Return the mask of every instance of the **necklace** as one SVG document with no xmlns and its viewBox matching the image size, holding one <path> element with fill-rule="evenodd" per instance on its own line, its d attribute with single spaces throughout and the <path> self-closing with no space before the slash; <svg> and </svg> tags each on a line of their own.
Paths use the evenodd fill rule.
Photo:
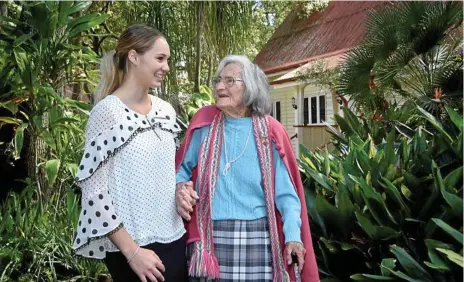
<svg viewBox="0 0 464 282">
<path fill-rule="evenodd" d="M 222 173 L 223 173 L 224 176 L 226 176 L 232 164 L 242 157 L 246 149 L 250 138 L 253 125 L 254 124 L 251 124 L 245 144 L 240 154 L 234 159 L 229 161 L 229 159 L 227 155 L 227 151 L 225 133 L 225 124 L 224 127 L 223 132 L 224 152 L 226 163 Z"/>
</svg>

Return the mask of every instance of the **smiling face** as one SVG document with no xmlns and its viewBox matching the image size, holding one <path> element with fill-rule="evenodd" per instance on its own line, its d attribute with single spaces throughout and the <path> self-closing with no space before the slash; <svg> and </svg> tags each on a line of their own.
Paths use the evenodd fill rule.
<svg viewBox="0 0 464 282">
<path fill-rule="evenodd" d="M 241 117 L 247 115 L 248 109 L 243 103 L 243 98 L 245 90 L 245 86 L 241 78 L 241 65 L 234 63 L 225 66 L 219 75 L 218 81 L 215 85 L 216 97 L 216 106 L 224 112 L 226 116 L 237 117 Z M 235 83 L 231 82 L 232 79 L 234 79 Z"/>
<path fill-rule="evenodd" d="M 168 60 L 170 56 L 170 48 L 165 38 L 161 37 L 154 41 L 154 42 L 150 49 L 141 55 L 132 49 L 129 53 L 129 59 L 134 65 L 133 72 L 140 85 L 147 88 L 151 88 L 160 87 L 166 73 L 169 71 Z"/>
</svg>

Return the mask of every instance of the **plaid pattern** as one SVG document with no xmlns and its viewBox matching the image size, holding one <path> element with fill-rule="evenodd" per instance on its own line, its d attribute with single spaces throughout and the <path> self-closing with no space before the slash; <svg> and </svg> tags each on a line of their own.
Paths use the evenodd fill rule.
<svg viewBox="0 0 464 282">
<path fill-rule="evenodd" d="M 215 253 L 219 263 L 220 276 L 220 280 L 215 280 L 204 278 L 189 278 L 189 282 L 207 282 L 218 281 L 224 282 L 241 281 L 268 282 L 272 281 L 273 276 L 269 230 L 267 218 L 253 220 L 223 220 L 213 221 L 213 233 Z M 189 244 L 187 250 L 187 257 L 190 258 L 193 252 L 193 244 Z"/>
</svg>

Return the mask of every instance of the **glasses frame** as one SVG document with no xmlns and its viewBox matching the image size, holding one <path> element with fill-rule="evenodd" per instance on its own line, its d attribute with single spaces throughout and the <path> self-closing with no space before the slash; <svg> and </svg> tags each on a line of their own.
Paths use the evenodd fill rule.
<svg viewBox="0 0 464 282">
<path fill-rule="evenodd" d="M 226 87 L 231 87 L 235 85 L 236 85 L 237 81 L 242 81 L 243 83 L 243 80 L 238 78 L 232 77 L 225 77 L 223 78 L 219 76 L 212 78 L 212 82 L 213 86 L 217 86 L 220 82 L 223 82 Z M 230 79 L 232 83 L 226 81 L 226 79 Z"/>
</svg>

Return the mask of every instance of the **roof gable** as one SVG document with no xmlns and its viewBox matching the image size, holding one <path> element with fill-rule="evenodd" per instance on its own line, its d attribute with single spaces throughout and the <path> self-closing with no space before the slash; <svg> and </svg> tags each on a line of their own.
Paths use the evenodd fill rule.
<svg viewBox="0 0 464 282">
<path fill-rule="evenodd" d="M 364 25 L 365 19 L 368 12 L 383 5 L 391 3 L 387 1 L 330 1 L 327 7 L 321 11 L 313 13 L 307 19 L 299 19 L 295 11 L 291 12 L 280 26 L 276 30 L 270 39 L 256 57 L 256 62 L 266 73 L 270 73 L 290 68 L 297 67 L 315 58 L 348 50 L 358 45 L 361 41 L 365 33 Z"/>
</svg>

